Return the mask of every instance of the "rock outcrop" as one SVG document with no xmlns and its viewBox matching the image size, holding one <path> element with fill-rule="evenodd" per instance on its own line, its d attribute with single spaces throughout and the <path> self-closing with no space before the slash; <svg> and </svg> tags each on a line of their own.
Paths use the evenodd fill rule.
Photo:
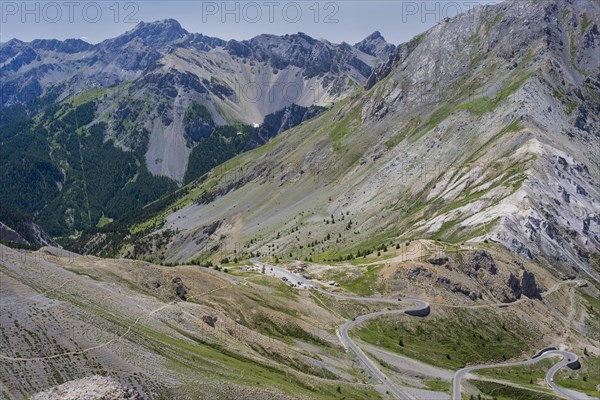
<svg viewBox="0 0 600 400">
<path fill-rule="evenodd" d="M 523 273 L 521 284 L 521 291 L 523 295 L 531 299 L 541 299 L 541 294 L 539 289 L 536 283 L 535 275 L 529 271 L 525 270 Z"/>
<path fill-rule="evenodd" d="M 379 31 L 376 31 L 361 41 L 355 44 L 354 47 L 363 52 L 372 56 L 377 57 L 383 60 L 387 60 L 390 54 L 395 50 L 395 46 L 393 44 L 389 44 L 383 37 Z"/>
<path fill-rule="evenodd" d="M 467 296 L 472 300 L 481 299 L 483 296 L 481 292 L 474 291 L 461 285 L 457 283 L 456 283 L 452 285 L 451 291 L 455 293 L 461 293 Z"/>
<path fill-rule="evenodd" d="M 187 293 L 187 289 L 182 280 L 180 277 L 173 277 L 172 282 L 175 286 L 175 292 L 178 298 L 184 301 L 187 301 L 186 295 Z"/>
<path fill-rule="evenodd" d="M 441 266 L 445 264 L 449 261 L 448 257 L 439 257 L 441 258 L 436 258 L 428 259 L 427 262 L 433 265 L 436 265 Z"/>
<path fill-rule="evenodd" d="M 470 252 L 464 265 L 469 269 L 474 271 L 485 270 L 494 276 L 497 272 L 497 268 L 493 258 L 487 251 L 478 251 Z"/>
<path fill-rule="evenodd" d="M 430 271 L 423 267 L 419 266 L 413 266 L 407 273 L 407 278 L 412 279 L 414 279 L 420 276 L 429 277 L 433 276 L 432 275 L 431 271 Z"/>
<path fill-rule="evenodd" d="M 216 323 L 218 320 L 218 318 L 219 317 L 206 315 L 202 317 L 202 321 L 213 328 L 215 328 Z"/>
<path fill-rule="evenodd" d="M 112 378 L 100 376 L 93 376 L 68 382 L 57 387 L 37 394 L 31 397 L 31 400 L 142 400 L 142 397 L 132 389 L 125 386 Z"/>
<path fill-rule="evenodd" d="M 522 294 L 523 295 L 531 299 L 541 299 L 541 292 L 536 283 L 535 276 L 532 272 L 525 270 L 521 279 L 520 280 L 511 272 L 508 279 L 507 284 L 514 298 L 507 300 L 512 301 L 520 298 Z"/>
</svg>

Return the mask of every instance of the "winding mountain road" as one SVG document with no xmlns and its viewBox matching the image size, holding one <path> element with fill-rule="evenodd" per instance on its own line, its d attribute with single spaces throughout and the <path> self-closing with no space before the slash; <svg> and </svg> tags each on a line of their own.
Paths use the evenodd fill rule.
<svg viewBox="0 0 600 400">
<path fill-rule="evenodd" d="M 359 360 L 364 364 L 374 377 L 387 387 L 388 392 L 399 399 L 406 400 L 420 400 L 391 382 L 387 377 L 350 337 L 348 333 L 350 328 L 359 323 L 368 319 L 384 315 L 398 313 L 405 313 L 411 315 L 424 317 L 428 315 L 430 311 L 430 307 L 428 303 L 420 299 L 406 298 L 396 298 L 396 299 L 376 297 L 365 297 L 346 295 L 330 292 L 316 286 L 312 290 L 317 291 L 341 300 L 353 300 L 365 302 L 370 302 L 394 304 L 405 303 L 414 304 L 417 306 L 402 310 L 389 310 L 366 314 L 357 317 L 345 323 L 338 328 L 338 336 L 344 348 L 353 350 Z M 257 258 L 250 260 L 258 267 L 273 270 L 275 275 L 284 276 L 293 281 L 310 287 L 310 281 L 291 273 L 286 269 L 260 262 Z"/>
<path fill-rule="evenodd" d="M 383 372 L 373 363 L 353 340 L 349 336 L 348 332 L 351 327 L 361 322 L 371 318 L 394 313 L 403 313 L 403 310 L 390 310 L 388 311 L 384 311 L 362 315 L 344 323 L 338 330 L 338 336 L 343 346 L 347 349 L 349 348 L 353 350 L 356 355 L 364 364 L 375 377 L 387 387 L 389 392 L 393 394 L 397 398 L 404 400 L 418 400 L 408 392 L 400 388 L 391 382 Z"/>
<path fill-rule="evenodd" d="M 453 400 L 461 400 L 461 382 L 463 378 L 473 371 L 483 369 L 505 367 L 511 367 L 523 365 L 530 365 L 536 363 L 541 360 L 550 357 L 560 356 L 562 359 L 550 368 L 546 375 L 546 381 L 551 388 L 558 394 L 568 399 L 579 400 L 590 398 L 583 394 L 571 392 L 564 389 L 554 383 L 554 376 L 557 371 L 562 368 L 570 365 L 574 367 L 578 365 L 579 360 L 577 355 L 571 352 L 558 350 L 547 350 L 537 356 L 525 361 L 500 364 L 485 365 L 481 365 L 464 368 L 456 372 L 453 381 Z"/>
<path fill-rule="evenodd" d="M 415 396 L 393 383 L 377 366 L 374 362 L 370 360 L 362 350 L 350 337 L 348 331 L 354 326 L 366 320 L 384 315 L 401 313 L 421 317 L 427 316 L 430 312 L 430 304 L 423 300 L 411 298 L 400 298 L 396 299 L 376 297 L 365 297 L 346 295 L 330 292 L 314 285 L 311 290 L 317 291 L 341 300 L 353 300 L 365 302 L 391 303 L 395 304 L 404 303 L 413 303 L 415 307 L 402 310 L 388 310 L 361 315 L 346 322 L 338 328 L 338 336 L 345 349 L 351 349 L 372 374 L 376 378 L 387 387 L 389 393 L 402 400 L 418 400 Z M 549 357 L 560 356 L 563 358 L 550 368 L 546 375 L 546 381 L 551 388 L 562 397 L 572 400 L 590 399 L 590 397 L 580 393 L 566 390 L 555 384 L 553 379 L 556 372 L 565 366 L 576 367 L 579 363 L 578 356 L 571 352 L 551 349 L 542 352 L 531 359 L 524 361 L 509 363 L 471 366 L 457 371 L 454 375 L 452 393 L 452 400 L 461 400 L 461 381 L 471 372 L 476 370 L 500 367 L 507 367 L 532 364 Z M 268 269 L 274 276 L 285 277 L 289 280 L 297 283 L 299 288 L 306 287 L 311 287 L 311 281 L 292 273 L 286 269 L 261 262 L 257 258 L 249 260 L 258 267 Z"/>
</svg>

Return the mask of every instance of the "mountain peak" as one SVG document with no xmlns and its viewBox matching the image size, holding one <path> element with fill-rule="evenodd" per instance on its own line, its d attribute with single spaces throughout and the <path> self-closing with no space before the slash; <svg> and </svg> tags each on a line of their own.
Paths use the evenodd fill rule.
<svg viewBox="0 0 600 400">
<path fill-rule="evenodd" d="M 167 19 L 163 20 L 150 22 L 139 22 L 133 29 L 114 39 L 110 39 L 106 41 L 110 48 L 120 49 L 128 43 L 135 41 L 140 41 L 146 45 L 156 49 L 163 48 L 170 45 L 174 42 L 183 38 L 190 34 L 181 26 L 179 22 L 173 19 Z"/>
<path fill-rule="evenodd" d="M 162 38 L 166 41 L 170 41 L 179 39 L 189 34 L 180 24 L 179 22 L 173 19 L 166 19 L 162 20 L 147 23 L 145 22 L 140 22 L 133 30 L 127 33 L 137 36 L 146 37 L 153 37 Z"/>
<path fill-rule="evenodd" d="M 163 20 L 159 20 L 151 22 L 139 22 L 133 30 L 134 31 L 142 29 L 152 28 L 159 29 L 173 30 L 187 33 L 178 21 L 174 19 L 165 19 Z"/>
<path fill-rule="evenodd" d="M 387 42 L 380 32 L 376 30 L 360 42 L 356 43 L 354 47 L 363 52 L 372 56 L 377 57 L 383 60 L 387 60 L 390 54 L 395 48 L 395 46 Z"/>
<path fill-rule="evenodd" d="M 19 45 L 24 44 L 26 43 L 17 38 L 13 38 L 2 44 L 3 46 L 10 45 Z"/>
<path fill-rule="evenodd" d="M 365 40 L 372 40 L 381 39 L 385 41 L 385 39 L 378 30 L 377 30 L 365 38 Z"/>
</svg>

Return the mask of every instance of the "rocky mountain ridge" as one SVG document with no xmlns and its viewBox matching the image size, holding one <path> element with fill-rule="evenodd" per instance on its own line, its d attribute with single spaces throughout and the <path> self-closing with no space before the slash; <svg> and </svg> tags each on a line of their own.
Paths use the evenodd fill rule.
<svg viewBox="0 0 600 400">
<path fill-rule="evenodd" d="M 218 125 L 241 123 L 253 125 L 261 124 L 264 118 L 294 104 L 305 107 L 329 105 L 343 98 L 366 81 L 375 65 L 384 60 L 393 49 L 380 35 L 371 36 L 355 46 L 314 39 L 303 33 L 282 36 L 262 35 L 243 41 L 228 41 L 188 32 L 174 19 L 141 24 L 120 36 L 92 45 L 80 40 L 36 40 L 29 43 L 12 40 L 0 46 L 0 104 L 5 106 L 29 102 L 53 90 L 58 92 L 58 100 L 81 96 L 98 102 L 97 121 L 109 121 L 107 136 L 124 149 L 143 152 L 150 172 L 182 182 L 186 171 L 187 162 L 194 144 L 184 139 L 182 121 L 188 105 L 195 100 L 206 107 Z M 127 116 L 136 123 L 126 126 L 125 132 L 120 127 Z"/>
<path fill-rule="evenodd" d="M 55 237 L 67 236 L 122 216 L 124 210 L 145 205 L 236 155 L 265 143 L 281 132 L 314 116 L 361 85 L 381 59 L 367 54 L 352 46 L 313 39 L 303 33 L 282 36 L 264 35 L 245 41 L 229 41 L 187 32 L 175 19 L 141 24 L 120 36 L 92 45 L 80 40 L 35 40 L 30 43 L 12 40 L 0 46 L 0 136 L 3 165 L 0 182 L 5 189 L 0 194 L 0 202 L 16 206 Z M 117 173 L 107 173 L 112 167 L 99 168 L 102 159 L 122 166 Z M 103 194 L 88 191 L 100 181 L 104 189 Z M 26 171 L 19 168 L 25 159 Z M 378 46 L 386 43 L 378 36 Z"/>
</svg>

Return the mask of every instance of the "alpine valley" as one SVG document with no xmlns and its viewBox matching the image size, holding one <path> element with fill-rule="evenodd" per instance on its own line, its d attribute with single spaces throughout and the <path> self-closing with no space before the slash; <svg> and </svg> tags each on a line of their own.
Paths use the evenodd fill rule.
<svg viewBox="0 0 600 400">
<path fill-rule="evenodd" d="M 597 0 L 506 1 L 447 18 L 403 44 L 389 44 L 378 31 L 356 44 L 336 44 L 301 33 L 230 41 L 187 32 L 173 19 L 141 24 L 122 35 L 93 45 L 80 40 L 12 40 L 0 45 L 0 395 L 8 399 L 440 399 L 599 399 L 600 392 L 600 4 Z"/>
</svg>

